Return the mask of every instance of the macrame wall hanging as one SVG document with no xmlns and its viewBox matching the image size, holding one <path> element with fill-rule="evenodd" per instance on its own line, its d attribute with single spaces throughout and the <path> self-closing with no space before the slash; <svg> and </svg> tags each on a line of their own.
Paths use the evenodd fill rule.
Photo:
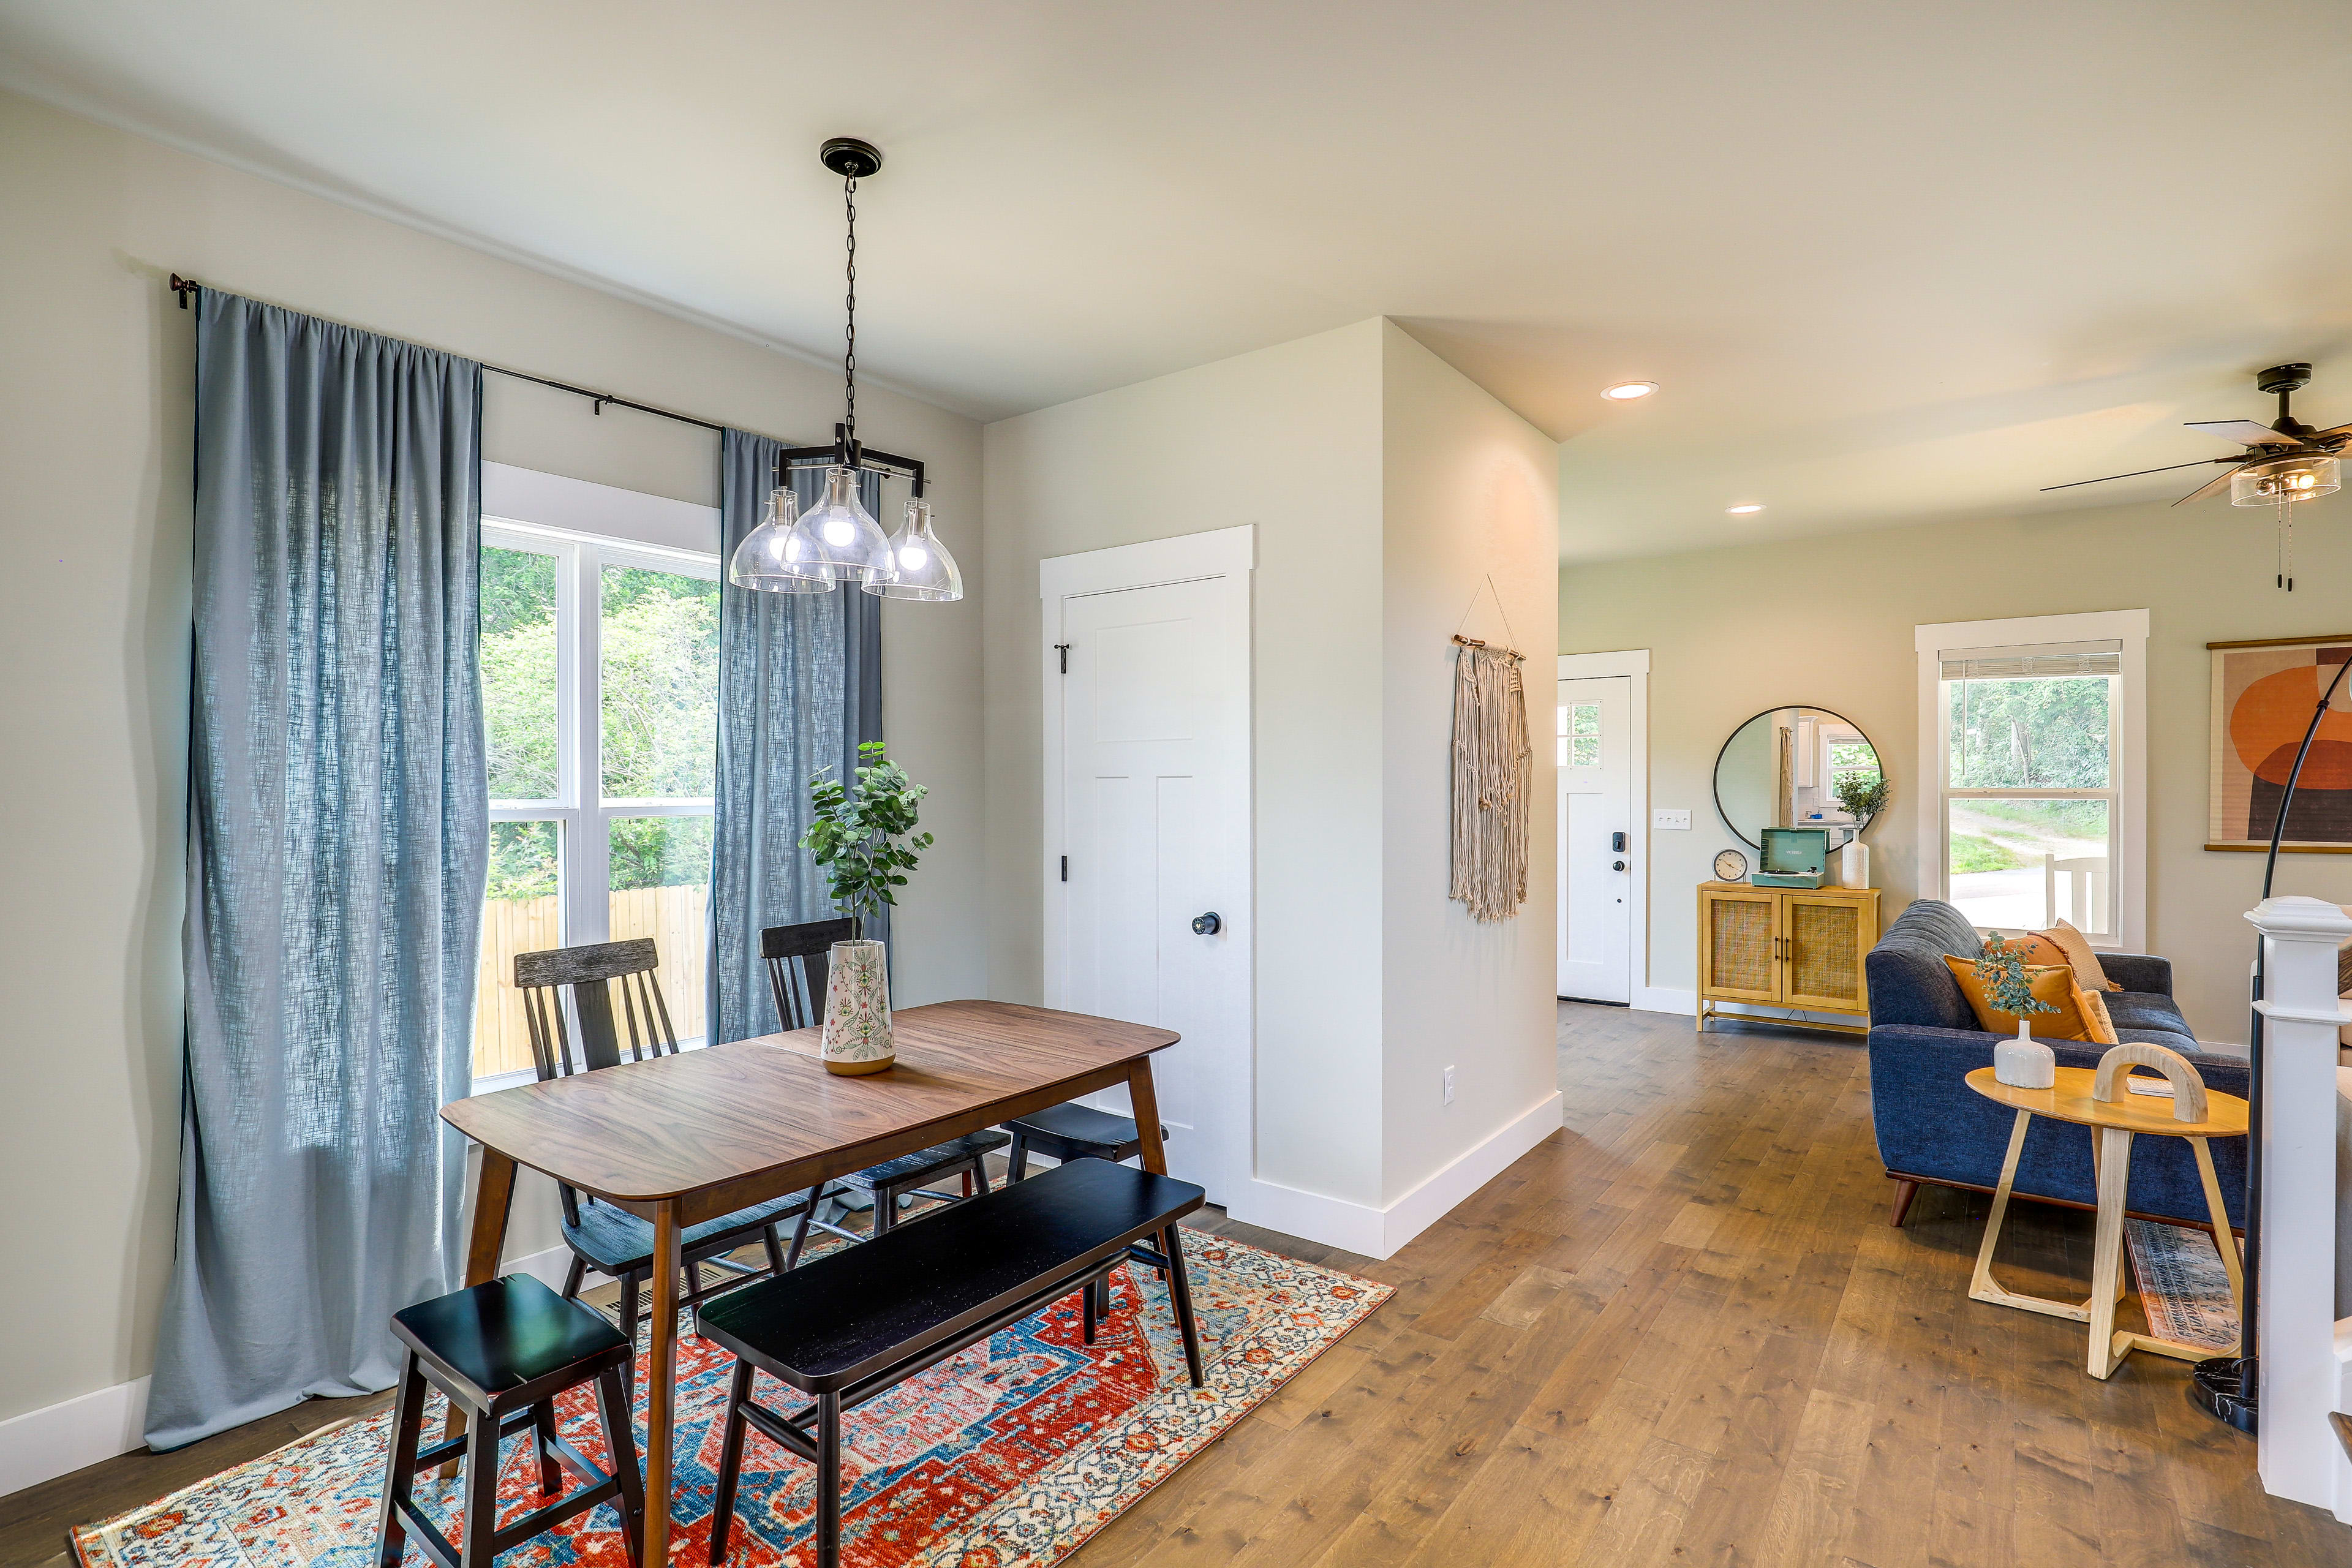
<svg viewBox="0 0 2352 1568">
<path fill-rule="evenodd" d="M 1485 923 L 1513 918 L 1527 897 L 1528 812 L 1533 764 L 1519 651 L 1457 634 L 1452 639 L 1459 647 L 1454 691 L 1452 803 L 1453 810 L 1451 899 L 1464 902 L 1474 918 Z"/>
</svg>

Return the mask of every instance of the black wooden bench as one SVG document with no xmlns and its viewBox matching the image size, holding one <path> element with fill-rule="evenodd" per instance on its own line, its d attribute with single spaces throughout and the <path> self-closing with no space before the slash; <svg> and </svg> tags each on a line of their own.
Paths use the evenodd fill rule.
<svg viewBox="0 0 2352 1568">
<path fill-rule="evenodd" d="M 1075 1291 L 1086 1296 L 1086 1336 L 1094 1338 L 1094 1284 L 1129 1257 L 1165 1270 L 1192 1385 L 1203 1384 L 1202 1355 L 1181 1249 L 1179 1218 L 1202 1205 L 1204 1191 L 1191 1184 L 1095 1159 L 1083 1159 L 925 1216 L 924 1221 L 701 1304 L 697 1308 L 698 1331 L 736 1355 L 710 1538 L 711 1562 L 725 1560 L 747 1424 L 815 1466 L 819 1568 L 838 1568 L 840 1526 L 839 1429 L 843 1413 Z M 782 1416 L 751 1399 L 755 1368 L 814 1398 L 814 1405 Z"/>
</svg>

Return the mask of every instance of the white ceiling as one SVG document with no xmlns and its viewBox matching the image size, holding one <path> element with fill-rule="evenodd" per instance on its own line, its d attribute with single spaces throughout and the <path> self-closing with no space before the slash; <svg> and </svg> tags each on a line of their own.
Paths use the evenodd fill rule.
<svg viewBox="0 0 2352 1568">
<path fill-rule="evenodd" d="M 2185 493 L 2200 470 L 2040 497 L 2041 485 L 2221 453 L 2180 420 L 2272 415 L 2248 373 L 2284 358 L 2318 363 L 2303 413 L 2326 425 L 2352 419 L 2351 16 L 2339 0 L 2275 0 L 2259 10 L 2170 0 L 1435 5 L 1323 0 L 1286 5 L 642 3 L 626 0 L 0 0 L 0 82 L 245 165 L 487 242 L 822 355 L 839 344 L 839 190 L 813 156 L 825 134 L 864 134 L 890 160 L 861 193 L 861 366 L 951 406 L 992 419 L 1384 313 L 1564 442 L 1564 555 L 1580 559 Z M 1632 376 L 1664 385 L 1643 404 L 1604 405 L 1599 387 Z"/>
</svg>

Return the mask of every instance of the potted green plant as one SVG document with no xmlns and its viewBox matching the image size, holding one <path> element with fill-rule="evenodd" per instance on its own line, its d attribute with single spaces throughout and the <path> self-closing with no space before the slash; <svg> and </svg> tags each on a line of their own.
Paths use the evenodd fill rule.
<svg viewBox="0 0 2352 1568">
<path fill-rule="evenodd" d="M 1861 834 L 1885 806 L 1891 788 L 1882 773 L 1845 773 L 1837 777 L 1832 790 L 1841 807 L 1854 819 L 1854 825 L 1841 850 L 1840 885 L 1850 888 L 1865 888 L 1871 886 L 1869 847 L 1862 842 Z"/>
<path fill-rule="evenodd" d="M 821 1054 L 828 1071 L 853 1076 L 885 1070 L 896 1060 L 885 943 L 863 938 L 864 920 L 896 903 L 895 889 L 905 886 L 934 836 L 918 830 L 919 803 L 929 792 L 887 758 L 883 742 L 862 742 L 853 782 L 839 780 L 829 766 L 812 777 L 809 784 L 813 820 L 800 843 L 828 877 L 828 890 L 836 908 L 852 920 L 853 939 L 832 945 Z"/>
<path fill-rule="evenodd" d="M 2014 1040 L 2003 1039 L 1994 1048 L 1995 1080 L 2009 1087 L 2046 1089 L 2054 1086 L 2055 1057 L 2051 1047 L 2031 1037 L 2029 1015 L 2059 1011 L 2033 995 L 2021 946 L 2011 946 L 1996 933 L 1986 936 L 1973 972 L 1993 1006 L 2018 1017 L 2018 1035 Z"/>
</svg>

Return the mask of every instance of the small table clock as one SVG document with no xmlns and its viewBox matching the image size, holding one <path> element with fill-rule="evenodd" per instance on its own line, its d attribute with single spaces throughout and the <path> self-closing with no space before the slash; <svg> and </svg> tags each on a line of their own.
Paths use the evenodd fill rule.
<svg viewBox="0 0 2352 1568">
<path fill-rule="evenodd" d="M 1713 868 L 1717 879 L 1726 882 L 1736 882 L 1745 879 L 1748 868 L 1746 857 L 1738 850 L 1727 848 L 1719 852 L 1714 859 Z"/>
</svg>

